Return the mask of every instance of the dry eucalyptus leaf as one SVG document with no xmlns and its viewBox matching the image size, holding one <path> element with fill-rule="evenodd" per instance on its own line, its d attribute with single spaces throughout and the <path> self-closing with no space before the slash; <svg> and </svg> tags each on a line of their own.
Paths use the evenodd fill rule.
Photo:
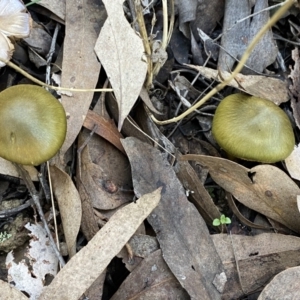
<svg viewBox="0 0 300 300">
<path fill-rule="evenodd" d="M 265 10 L 268 8 L 268 0 L 255 1 L 254 7 L 251 7 L 250 1 L 243 1 L 227 0 L 225 3 L 225 12 L 223 22 L 223 32 L 217 70 L 232 70 L 233 66 L 236 62 L 235 58 L 239 59 L 255 36 L 259 31 L 269 20 L 269 11 Z M 276 59 L 278 49 L 274 40 L 271 29 L 269 29 L 257 43 L 246 62 L 246 65 L 253 70 L 251 70 L 244 67 L 243 72 L 251 73 L 256 72 L 263 72 L 267 66 L 271 65 Z M 247 18 L 252 12 L 256 14 L 250 18 Z M 235 23 L 239 20 L 245 18 L 243 22 Z"/>
<path fill-rule="evenodd" d="M 118 131 L 116 126 L 113 120 L 104 117 L 98 114 L 91 110 L 89 110 L 87 115 L 83 124 L 84 127 L 92 131 L 93 130 L 100 136 L 102 137 L 111 143 L 122 152 L 125 153 L 125 151 L 120 141 L 123 137 L 119 131 Z"/>
<path fill-rule="evenodd" d="M 278 105 L 289 100 L 288 92 L 287 87 L 285 82 L 279 79 L 270 77 L 255 75 L 244 75 L 239 73 L 228 85 L 254 96 L 269 100 L 273 102 Z M 199 71 L 202 75 L 211 80 L 216 80 L 220 82 L 225 80 L 231 76 L 230 72 L 225 71 L 221 71 L 201 66 L 189 65 L 188 66 Z"/>
<path fill-rule="evenodd" d="M 134 195 L 132 189 L 131 174 L 128 160 L 125 155 L 110 143 L 99 136 L 93 135 L 88 144 L 79 155 L 80 155 L 80 166 L 78 163 L 78 170 L 77 175 L 82 185 L 94 208 L 102 210 L 110 210 L 116 208 L 125 203 L 132 201 Z M 84 142 L 89 136 L 86 129 L 80 133 L 78 140 L 79 147 L 81 147 Z"/>
<path fill-rule="evenodd" d="M 50 166 L 52 184 L 53 188 L 54 194 L 58 202 L 63 225 L 64 233 L 68 249 L 69 256 L 73 256 L 76 252 L 76 240 L 80 227 L 82 210 L 81 209 L 81 200 L 78 192 L 70 176 L 55 166 Z"/>
<path fill-rule="evenodd" d="M 212 0 L 204 0 L 200 1 L 194 1 L 197 2 L 196 18 L 190 24 L 191 29 L 194 34 L 193 34 L 198 42 L 199 42 L 199 38 L 197 34 L 197 29 L 200 29 L 208 34 L 210 34 L 214 29 L 223 16 L 224 14 L 224 2 L 226 1 Z M 181 2 L 185 3 L 185 1 Z"/>
<path fill-rule="evenodd" d="M 135 202 L 127 205 L 116 212 L 104 226 L 82 250 L 75 255 L 57 275 L 49 286 L 43 292 L 39 299 L 44 300 L 61 299 L 76 300 L 85 292 L 104 270 L 115 255 L 117 255 L 144 220 L 158 204 L 160 200 L 161 189 L 159 188 L 153 192 L 145 195 Z"/>
<path fill-rule="evenodd" d="M 148 192 L 159 187 L 163 187 L 162 192 L 162 199 L 160 203 L 147 220 L 153 228 L 163 253 L 164 260 L 182 286 L 192 298 L 197 299 L 201 294 L 203 300 L 208 299 L 221 299 L 219 293 L 212 283 L 216 275 L 223 272 L 222 264 L 219 257 L 216 252 L 207 228 L 206 224 L 193 204 L 188 201 L 184 190 L 173 169 L 165 157 L 165 155 L 153 147 L 134 138 L 130 137 L 121 141 L 130 160 L 135 194 L 138 196 Z"/>
<path fill-rule="evenodd" d="M 54 276 L 57 274 L 58 260 L 50 243 L 45 229 L 40 224 L 30 224 L 28 222 L 25 226 L 31 233 L 29 234 L 31 238 L 29 246 L 20 262 L 20 253 L 17 254 L 17 263 L 13 260 L 15 259 L 12 251 L 6 256 L 6 266 L 8 270 L 8 279 L 10 283 L 13 283 L 18 290 L 23 291 L 30 295 L 30 299 L 38 299 L 39 296 L 44 288 L 46 276 Z M 15 299 L 14 297 L 9 299 Z"/>
<path fill-rule="evenodd" d="M 102 299 L 105 280 L 106 278 L 106 271 L 105 271 L 100 274 L 100 275 L 94 282 L 84 293 L 79 299 L 80 300 L 100 300 Z"/>
<path fill-rule="evenodd" d="M 47 32 L 43 26 L 35 22 L 33 22 L 30 34 L 27 38 L 23 39 L 23 40 L 27 46 L 31 48 L 35 53 L 40 55 L 45 59 L 48 53 L 49 53 L 49 49 L 51 46 L 52 40 L 52 36 Z"/>
<path fill-rule="evenodd" d="M 66 9 L 66 0 L 50 0 L 52 1 L 46 0 L 40 0 L 37 4 L 42 6 L 46 8 L 53 13 L 63 20 L 65 19 Z"/>
<path fill-rule="evenodd" d="M 200 155 L 186 155 L 181 158 L 183 160 L 195 160 L 208 169 L 210 174 L 214 181 L 227 191 L 231 193 L 235 198 L 246 206 L 282 224 L 296 232 L 300 232 L 300 219 L 296 203 L 297 195 L 300 195 L 300 190 L 293 180 L 282 171 L 276 167 L 271 165 L 259 165 L 251 169 L 248 169 L 232 161 L 220 158 Z"/>
<path fill-rule="evenodd" d="M 214 203 L 211 197 L 198 177 L 196 172 L 188 162 L 180 161 L 174 168 L 176 175 L 186 190 L 193 191 L 190 194 L 189 200 L 196 206 L 200 213 L 207 223 L 211 223 L 215 218 L 219 218 L 220 214 L 219 210 Z M 142 129 L 156 141 L 157 141 L 170 153 L 176 154 L 176 158 L 178 161 L 182 154 L 178 151 L 178 146 L 175 147 L 166 136 L 164 136 L 156 125 L 152 120 L 149 114 L 142 108 L 137 111 L 136 119 Z M 136 137 L 140 140 L 143 140 L 133 131 L 128 131 L 132 134 L 125 134 L 128 136 L 132 136 Z"/>
<path fill-rule="evenodd" d="M 121 259 L 125 266 L 128 271 L 131 272 L 136 268 L 143 259 L 143 254 L 146 256 L 155 251 L 159 249 L 158 243 L 155 237 L 151 237 L 145 234 L 145 230 L 146 232 L 144 222 L 137 230 L 133 236 L 122 249 L 118 254 L 117 257 Z M 110 219 L 109 213 L 111 212 L 107 212 L 106 215 Z M 140 236 L 141 238 L 136 239 L 137 236 Z M 114 211 L 113 213 L 110 215 L 113 215 Z M 142 254 L 142 256 L 139 255 Z"/>
<path fill-rule="evenodd" d="M 20 179 L 20 176 L 16 168 L 11 162 L 4 159 L 0 157 L 0 174 L 16 177 L 19 177 Z M 29 174 L 32 181 L 38 181 L 38 172 L 36 168 L 32 166 L 24 166 L 24 167 Z"/>
<path fill-rule="evenodd" d="M 157 250 L 144 259 L 125 280 L 110 300 L 122 300 L 133 299 L 137 300 L 150 299 L 177 299 L 186 300 L 190 299 L 189 295 L 186 292 L 180 285 L 179 283 L 168 267 L 163 259 L 161 250 Z"/>
<path fill-rule="evenodd" d="M 223 299 L 239 299 L 246 293 L 250 293 L 265 286 L 273 276 L 287 268 L 299 265 L 300 260 L 299 256 L 300 240 L 298 237 L 272 233 L 265 233 L 254 236 L 230 235 L 222 234 L 212 235 L 212 238 L 224 265 L 226 274 L 229 279 L 223 294 Z M 284 299 L 281 297 L 272 297 L 269 299 Z"/>
<path fill-rule="evenodd" d="M 0 279 L 0 283 L 1 297 L 3 299 L 9 299 L 28 300 L 28 297 L 26 296 L 21 292 L 12 286 L 8 283 Z"/>
<path fill-rule="evenodd" d="M 30 231 L 30 235 L 31 239 L 29 244 L 29 248 L 26 254 L 25 254 L 28 258 L 32 268 L 32 271 L 35 277 L 45 281 L 46 275 L 50 275 L 55 276 L 58 270 L 58 259 L 50 242 L 45 229 L 39 224 L 33 224 L 27 223 L 25 226 L 26 229 Z"/>
<path fill-rule="evenodd" d="M 147 62 L 143 59 L 144 53 L 144 48 L 142 40 L 133 30 L 125 17 L 123 9 L 123 4 L 124 0 L 103 0 L 108 16 L 107 20 L 102 28 L 98 39 L 95 46 L 95 51 L 100 61 L 103 65 L 110 81 L 119 106 L 119 112 L 118 129 L 121 130 L 124 120 L 128 115 L 139 95 L 145 79 L 147 70 Z"/>
<path fill-rule="evenodd" d="M 285 159 L 285 163 L 288 171 L 291 177 L 295 179 L 300 180 L 300 143 L 299 145 L 295 147 L 291 154 Z"/>
<path fill-rule="evenodd" d="M 259 296 L 258 300 L 281 299 L 298 299 L 300 291 L 300 267 L 297 266 L 283 271 L 274 277 L 270 283 L 266 286 Z"/>
<path fill-rule="evenodd" d="M 128 242 L 132 249 L 132 251 L 134 255 L 140 257 L 145 258 L 153 252 L 159 249 L 159 245 L 156 238 L 155 237 L 143 234 L 135 234 Z"/>
<path fill-rule="evenodd" d="M 97 83 L 100 70 L 100 64 L 93 50 L 100 29 L 105 17 L 105 13 L 104 6 L 96 0 L 78 0 L 75 5 L 73 0 L 66 0 L 66 35 L 64 41 L 64 47 L 62 71 L 62 86 L 71 88 L 94 89 Z M 67 151 L 77 137 L 89 109 L 94 93 L 92 92 L 74 92 L 72 97 L 62 95 L 62 103 L 66 112 L 69 116 L 67 124 L 67 132 L 66 139 L 61 150 L 61 156 Z"/>
<path fill-rule="evenodd" d="M 77 182 L 78 190 L 82 203 L 82 213 L 81 226 L 81 230 L 87 241 L 90 241 L 97 232 L 99 228 L 95 214 L 92 204 L 92 201 L 89 196 L 86 189 L 79 178 L 78 178 Z"/>
</svg>

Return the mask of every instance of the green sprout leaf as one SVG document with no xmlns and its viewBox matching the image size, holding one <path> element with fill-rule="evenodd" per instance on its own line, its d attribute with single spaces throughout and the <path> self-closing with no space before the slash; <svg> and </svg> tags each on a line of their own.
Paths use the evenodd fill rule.
<svg viewBox="0 0 300 300">
<path fill-rule="evenodd" d="M 213 226 L 219 226 L 221 223 L 219 219 L 214 219 L 213 222 Z"/>
<path fill-rule="evenodd" d="M 225 224 L 231 224 L 231 219 L 228 217 L 226 217 L 225 220 Z"/>
<path fill-rule="evenodd" d="M 225 222 L 226 218 L 224 214 L 222 214 L 220 218 L 220 223 L 223 224 L 227 224 Z"/>
<path fill-rule="evenodd" d="M 222 225 L 227 224 L 231 224 L 231 219 L 227 217 L 223 214 L 222 214 L 220 218 L 221 219 L 217 219 L 217 218 L 213 220 L 213 226 L 218 226 L 222 224 Z"/>
<path fill-rule="evenodd" d="M 231 222 L 230 218 L 226 217 L 223 213 L 223 215 L 221 215 L 220 219 L 220 223 L 223 224 L 230 224 Z"/>
</svg>

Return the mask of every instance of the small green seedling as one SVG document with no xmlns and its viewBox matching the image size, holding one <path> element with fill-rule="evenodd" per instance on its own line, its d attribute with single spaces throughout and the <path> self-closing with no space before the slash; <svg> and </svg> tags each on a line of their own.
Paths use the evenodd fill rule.
<svg viewBox="0 0 300 300">
<path fill-rule="evenodd" d="M 213 226 L 216 226 L 231 224 L 231 220 L 228 216 L 227 218 L 223 213 L 219 219 L 217 218 L 213 220 Z"/>
<path fill-rule="evenodd" d="M 11 234 L 10 234 L 5 231 L 3 232 L 1 232 L 0 235 L 0 243 L 2 243 L 7 240 L 13 235 Z"/>
</svg>

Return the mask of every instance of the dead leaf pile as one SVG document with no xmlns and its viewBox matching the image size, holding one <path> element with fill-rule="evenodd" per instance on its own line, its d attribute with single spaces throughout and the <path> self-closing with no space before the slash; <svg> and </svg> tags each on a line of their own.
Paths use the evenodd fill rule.
<svg viewBox="0 0 300 300">
<path fill-rule="evenodd" d="M 4 29 L 12 12 L 2 0 L 0 6 L 0 29 L 2 38 L 7 44 L 6 55 L 23 70 L 42 81 L 68 89 L 55 94 L 64 107 L 67 119 L 67 135 L 62 148 L 51 161 L 36 168 L 25 166 L 30 183 L 10 162 L 0 158 L 0 205 L 1 293 L 3 299 L 113 299 L 215 299 L 296 299 L 299 293 L 300 235 L 299 141 L 300 114 L 299 5 L 288 9 L 277 24 L 270 27 L 257 43 L 240 72 L 221 90 L 217 84 L 228 80 L 250 43 L 268 22 L 279 5 L 271 6 L 271 1 L 225 0 L 179 1 L 87 0 L 42 0 L 27 7 L 17 0 L 17 18 L 32 20 L 30 33 L 15 35 Z M 215 109 L 225 96 L 238 92 L 268 99 L 281 107 L 291 119 L 297 143 L 293 152 L 285 161 L 274 164 L 248 162 L 229 157 L 217 144 L 211 132 Z M 6 67 L 1 74 L 1 90 L 10 85 L 31 82 L 32 77 Z M 183 120 L 164 126 L 157 126 L 163 121 L 176 117 L 197 103 L 217 86 L 214 95 Z M 38 199 L 42 206 L 45 217 L 32 205 Z M 216 218 L 220 226 L 212 226 Z M 223 225 L 221 215 L 228 221 Z M 291 4 L 289 0 L 280 5 Z"/>
</svg>

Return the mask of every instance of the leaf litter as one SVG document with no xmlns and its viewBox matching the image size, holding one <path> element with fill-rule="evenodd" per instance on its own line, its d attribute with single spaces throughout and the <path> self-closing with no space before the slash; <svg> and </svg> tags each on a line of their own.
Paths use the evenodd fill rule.
<svg viewBox="0 0 300 300">
<path fill-rule="evenodd" d="M 232 73 L 234 64 L 239 60 L 252 39 L 269 19 L 268 1 L 258 1 L 252 8 L 241 1 L 236 5 L 207 0 L 202 3 L 178 1 L 176 10 L 162 2 L 150 2 L 143 14 L 149 37 L 143 40 L 137 30 L 143 23 L 135 18 L 134 1 L 82 1 L 52 1 L 34 4 L 29 10 L 36 16 L 46 16 L 50 22 L 34 23 L 30 36 L 22 43 L 11 40 L 16 50 L 14 56 L 23 68 L 38 76 L 45 66 L 52 68 L 51 77 L 64 87 L 91 89 L 100 86 L 112 86 L 115 94 L 102 94 L 70 92 L 61 96 L 68 118 L 67 138 L 58 156 L 52 160 L 50 169 L 54 195 L 58 208 L 59 233 L 56 239 L 67 243 L 66 251 L 60 242 L 61 252 L 69 256 L 67 263 L 44 290 L 44 282 L 39 283 L 39 293 L 27 292 L 32 300 L 42 291 L 41 299 L 65 298 L 77 299 L 84 294 L 92 299 L 107 299 L 105 278 L 114 274 L 112 267 L 118 256 L 129 274 L 110 294 L 111 299 L 143 298 L 156 299 L 234 299 L 258 291 L 257 298 L 266 299 L 276 291 L 291 295 L 299 290 L 296 284 L 299 246 L 299 212 L 296 201 L 300 196 L 298 182 L 299 156 L 296 148 L 283 164 L 265 165 L 221 158 L 224 153 L 218 147 L 211 134 L 212 115 L 223 97 L 237 91 L 268 99 L 284 108 L 299 129 L 299 53 L 297 47 L 285 45 L 286 52 L 292 59 L 285 58 L 288 70 L 283 62 L 283 44 L 277 36 L 285 35 L 280 26 L 274 27 L 259 41 L 246 63 L 246 67 L 221 91 L 193 115 L 175 125 L 159 126 L 153 122 L 152 113 L 161 121 L 177 115 L 189 108 L 215 85 L 214 81 L 224 82 Z M 160 71 L 147 91 L 151 69 L 147 63 L 159 61 Z M 212 226 L 213 221 L 222 215 L 231 218 L 232 224 L 225 228 Z M 0 280 L 4 292 L 19 300 L 25 297 L 15 289 Z M 0 160 L 1 174 L 18 176 L 11 164 Z M 297 39 L 300 25 L 289 19 L 289 39 Z M 38 177 L 48 199 L 45 169 L 41 166 Z M 268 233 L 256 234 L 258 215 L 264 224 L 261 228 L 268 228 Z M 35 283 L 22 285 L 22 280 L 14 277 L 15 286 L 24 291 Z M 234 235 L 234 229 L 239 227 L 234 214 L 251 227 L 243 227 Z M 52 33 L 59 23 L 65 31 L 57 40 Z M 38 280 L 44 276 L 42 264 L 35 270 Z M 28 278 L 28 268 L 20 263 L 16 268 L 23 269 L 24 279 Z M 46 215 L 50 227 L 53 232 L 53 212 Z M 237 208 L 233 210 L 226 198 L 234 197 Z M 291 81 L 278 77 L 280 70 L 287 73 Z M 38 180 L 36 169 L 30 169 L 32 180 Z M 174 10 L 179 23 L 172 31 Z M 55 65 L 50 66 L 49 58 L 53 51 Z M 276 275 L 259 297 L 259 291 Z M 293 235 L 278 234 L 277 230 Z M 146 51 L 147 42 L 152 53 Z M 244 217 L 246 209 L 252 213 Z M 231 231 L 231 235 L 218 233 Z M 12 257 L 8 256 L 9 262 L 13 265 Z M 276 32 L 276 41 L 271 31 Z M 19 230 L 26 230 L 23 224 Z M 192 158 L 198 162 L 188 162 Z"/>
<path fill-rule="evenodd" d="M 156 234 L 162 250 L 164 259 L 175 276 L 191 297 L 197 297 L 197 295 L 202 295 L 203 299 L 219 299 L 220 296 L 217 290 L 207 282 L 212 282 L 215 276 L 223 271 L 222 265 L 220 259 L 215 251 L 208 231 L 204 221 L 197 212 L 195 207 L 187 199 L 185 193 L 176 176 L 174 171 L 160 152 L 134 138 L 126 138 L 122 142 L 130 160 L 132 169 L 134 189 L 137 195 L 142 195 L 158 187 L 163 187 L 162 192 L 162 198 L 160 204 L 148 219 Z M 189 228 L 194 228 L 192 233 Z"/>
</svg>

